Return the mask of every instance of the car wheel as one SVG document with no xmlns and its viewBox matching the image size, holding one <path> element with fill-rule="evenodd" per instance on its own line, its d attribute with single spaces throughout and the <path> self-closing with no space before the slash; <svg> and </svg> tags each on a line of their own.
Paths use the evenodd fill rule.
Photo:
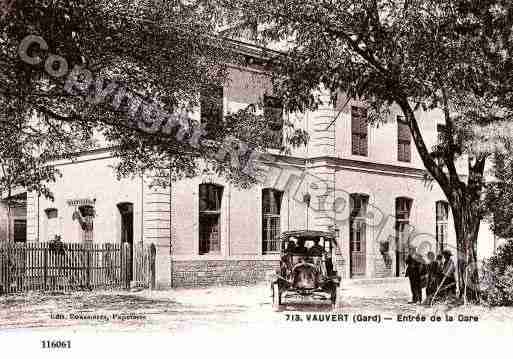
<svg viewBox="0 0 513 359">
<path fill-rule="evenodd" d="M 273 289 L 273 299 L 272 303 L 273 309 L 277 311 L 278 310 L 280 309 L 281 301 L 281 295 L 278 283 L 274 283 L 272 287 Z"/>
</svg>

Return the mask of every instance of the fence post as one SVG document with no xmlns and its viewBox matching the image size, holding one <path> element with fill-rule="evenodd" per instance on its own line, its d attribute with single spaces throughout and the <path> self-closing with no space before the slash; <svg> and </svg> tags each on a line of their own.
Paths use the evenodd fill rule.
<svg viewBox="0 0 513 359">
<path fill-rule="evenodd" d="M 151 243 L 149 249 L 149 271 L 150 289 L 155 289 L 156 285 L 156 270 L 155 266 L 156 258 L 156 248 L 154 244 L 155 243 Z"/>
<path fill-rule="evenodd" d="M 129 271 L 131 270 L 130 266 L 133 266 L 133 259 L 129 257 L 130 255 L 129 251 L 130 247 L 129 243 L 125 242 L 122 247 L 124 262 L 123 260 L 124 266 L 124 276 L 125 282 L 124 284 L 126 289 L 130 289 L 130 280 Z"/>
<path fill-rule="evenodd" d="M 84 246 L 84 247 L 86 254 L 86 280 L 87 288 L 90 289 L 91 289 L 90 278 L 90 268 L 91 270 L 90 263 L 91 265 L 90 256 L 91 251 L 88 249 L 91 249 L 87 246 Z"/>
<path fill-rule="evenodd" d="M 45 244 L 43 252 L 43 285 L 45 292 L 47 289 L 48 269 L 48 248 Z"/>
</svg>

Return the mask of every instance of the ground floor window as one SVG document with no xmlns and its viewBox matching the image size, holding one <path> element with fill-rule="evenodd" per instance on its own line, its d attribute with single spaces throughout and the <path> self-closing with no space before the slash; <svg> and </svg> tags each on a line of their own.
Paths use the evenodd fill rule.
<svg viewBox="0 0 513 359">
<path fill-rule="evenodd" d="M 262 242 L 263 254 L 271 253 L 275 253 L 279 251 L 279 237 L 281 229 L 280 216 L 281 218 L 281 204 L 283 192 L 272 189 L 263 189 L 262 194 L 262 236 L 263 244 Z"/>
<path fill-rule="evenodd" d="M 80 232 L 82 242 L 93 242 L 95 209 L 92 205 L 80 205 L 73 215 L 73 219 L 78 221 L 81 230 Z"/>
<path fill-rule="evenodd" d="M 395 203 L 395 217 L 396 221 L 395 225 L 396 233 L 396 242 L 395 246 L 396 250 L 396 269 L 395 267 L 396 276 L 400 276 L 405 271 L 406 263 L 406 259 L 409 252 L 410 245 L 409 238 L 410 218 L 412 202 L 411 198 L 397 197 Z"/>
<path fill-rule="evenodd" d="M 201 184 L 199 187 L 199 254 L 216 253 L 221 253 L 220 225 L 221 213 L 221 206 L 223 190 L 223 187 L 215 184 Z"/>
<path fill-rule="evenodd" d="M 445 249 L 447 244 L 448 216 L 449 206 L 447 202 L 443 201 L 437 201 L 436 204 L 436 245 L 437 253 L 441 253 Z"/>
<path fill-rule="evenodd" d="M 14 219 L 13 225 L 14 229 L 13 230 L 14 242 L 26 242 L 27 236 L 26 238 L 27 227 L 27 223 L 26 219 Z"/>
</svg>

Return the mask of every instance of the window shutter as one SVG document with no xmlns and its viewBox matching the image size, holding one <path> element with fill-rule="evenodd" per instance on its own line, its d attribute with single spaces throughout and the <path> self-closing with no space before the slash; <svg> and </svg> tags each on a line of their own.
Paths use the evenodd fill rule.
<svg viewBox="0 0 513 359">
<path fill-rule="evenodd" d="M 355 133 L 360 134 L 367 134 L 367 109 L 360 107 L 352 106 L 351 114 L 352 126 L 352 133 L 355 134 Z"/>
<path fill-rule="evenodd" d="M 402 117 L 398 115 L 397 119 L 398 129 L 398 161 L 411 162 L 411 145 L 410 147 L 411 140 L 411 136 L 408 125 L 407 125 Z"/>
<path fill-rule="evenodd" d="M 221 123 L 223 118 L 223 88 L 224 87 L 213 85 L 203 87 L 200 93 L 200 102 L 201 122 L 206 124 L 208 127 L 217 125 Z"/>
<path fill-rule="evenodd" d="M 357 155 L 359 154 L 359 149 L 360 147 L 359 142 L 360 138 L 359 135 L 355 134 L 353 134 L 352 137 L 352 154 Z"/>
<path fill-rule="evenodd" d="M 360 111 L 360 134 L 364 134 L 367 135 L 368 131 L 368 130 L 367 109 L 363 108 L 361 108 Z"/>
<path fill-rule="evenodd" d="M 398 126 L 398 137 L 399 141 L 404 142 L 408 142 L 408 144 L 411 140 L 411 137 L 408 125 L 406 124 L 402 118 L 403 117 L 398 116 L 397 120 Z"/>
<path fill-rule="evenodd" d="M 358 108 L 353 106 L 352 108 L 351 115 L 351 127 L 352 133 L 353 135 L 359 133 L 360 131 L 360 124 L 359 122 L 360 118 L 358 112 Z"/>
<path fill-rule="evenodd" d="M 264 116 L 267 122 L 268 129 L 271 131 L 270 137 L 271 135 L 270 141 L 272 148 L 281 148 L 283 144 L 283 106 L 282 102 L 280 98 L 268 96 L 264 96 Z"/>
<path fill-rule="evenodd" d="M 363 156 L 367 156 L 368 145 L 367 140 L 367 135 L 361 135 L 360 138 L 360 155 Z"/>
</svg>

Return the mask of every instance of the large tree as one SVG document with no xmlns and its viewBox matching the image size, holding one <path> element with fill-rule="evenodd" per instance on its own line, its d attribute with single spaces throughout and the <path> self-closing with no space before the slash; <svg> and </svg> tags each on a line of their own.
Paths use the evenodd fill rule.
<svg viewBox="0 0 513 359">
<path fill-rule="evenodd" d="M 0 98 L 11 107 L 2 107 L 4 122 L 16 116 L 22 123 L 22 127 L 35 131 L 34 118 L 38 118 L 38 141 L 49 139 L 61 144 L 72 143 L 92 146 L 92 138 L 99 134 L 111 144 L 120 159 L 117 169 L 119 175 L 126 176 L 137 173 L 153 173 L 155 179 L 166 178 L 161 184 L 180 177 L 197 175 L 202 168 L 199 163 L 206 164 L 209 169 L 238 183 L 255 182 L 251 175 L 241 170 L 254 149 L 263 150 L 269 143 L 272 135 L 263 115 L 248 109 L 242 110 L 209 127 L 207 132 L 191 119 L 191 111 L 197 107 L 200 91 L 207 100 L 215 95 L 209 90 L 228 82 L 227 63 L 246 63 L 226 40 L 219 36 L 216 15 L 190 4 L 177 1 L 143 0 L 124 1 L 96 0 L 19 0 L 0 18 Z M 170 123 L 168 114 L 183 113 L 178 122 Z M 30 46 L 23 47 L 28 35 L 32 35 Z M 243 142 L 244 146 L 234 145 L 233 137 Z M 34 61 L 30 63 L 23 59 L 23 53 Z M 297 132 L 298 138 L 304 138 L 304 133 Z M 226 146 L 236 147 L 224 152 Z M 7 108 L 15 108 L 14 112 L 7 112 Z"/>
<path fill-rule="evenodd" d="M 294 111 L 315 108 L 319 100 L 311 94 L 322 86 L 335 95 L 344 94 L 351 98 L 365 99 L 368 103 L 374 120 L 386 120 L 387 110 L 393 103 L 401 109 L 419 154 L 428 173 L 440 186 L 447 198 L 453 214 L 457 243 L 460 293 L 470 300 L 478 300 L 478 278 L 476 269 L 478 232 L 483 212 L 483 191 L 485 187 L 485 163 L 491 154 L 501 150 L 511 132 L 498 130 L 511 119 L 511 85 L 513 58 L 513 6 L 510 1 L 490 0 L 432 0 L 260 0 L 240 2 L 230 0 L 204 1 L 203 7 L 224 8 L 224 15 L 234 35 L 252 34 L 255 42 L 280 44 L 287 56 L 280 58 L 276 81 L 280 85 L 288 109 Z M 420 128 L 418 109 L 429 110 L 437 108 L 442 110 L 446 125 L 442 141 L 434 148 L 428 148 Z M 457 161 L 466 161 L 468 170 L 465 174 L 457 172 Z"/>
</svg>

